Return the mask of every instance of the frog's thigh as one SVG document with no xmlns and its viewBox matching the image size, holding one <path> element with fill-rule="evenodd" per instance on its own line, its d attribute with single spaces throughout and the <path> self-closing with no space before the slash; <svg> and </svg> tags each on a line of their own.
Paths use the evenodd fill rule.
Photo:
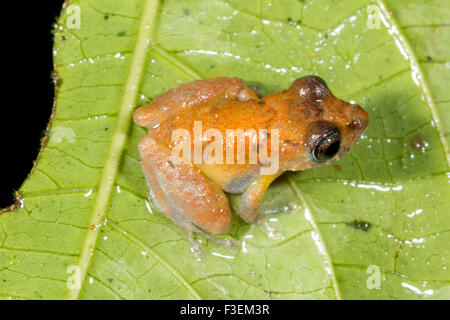
<svg viewBox="0 0 450 320">
<path fill-rule="evenodd" d="M 249 223 L 253 223 L 257 222 L 260 215 L 259 210 L 259 205 L 262 198 L 265 192 L 268 187 L 281 173 L 280 174 L 270 175 L 266 175 L 262 176 L 252 183 L 247 189 L 242 196 L 241 201 L 240 208 L 238 214 L 245 222 Z"/>
<path fill-rule="evenodd" d="M 163 192 L 159 186 L 158 182 L 154 173 L 151 165 L 149 161 L 143 160 L 142 159 L 141 163 L 145 177 L 146 177 L 147 184 L 150 191 L 150 197 L 152 198 L 153 202 L 159 211 L 164 212 L 168 217 L 173 219 L 173 214 L 174 216 L 173 210 L 168 203 Z M 146 151 L 140 148 L 142 157 Z"/>
<path fill-rule="evenodd" d="M 216 234 L 221 234 L 228 230 L 230 222 L 230 211 L 227 199 L 222 191 L 212 183 L 207 180 L 193 164 L 189 163 L 183 163 L 177 164 L 171 161 L 169 148 L 158 140 L 150 136 L 146 136 L 139 144 L 139 148 L 144 170 L 150 187 L 156 183 L 159 186 L 153 190 L 155 199 L 164 211 L 163 205 L 159 204 L 159 200 L 162 196 L 165 203 L 171 210 L 165 212 L 173 221 L 181 225 L 186 225 L 186 222 L 191 222 L 209 232 Z M 150 178 L 146 175 L 148 171 Z"/>
</svg>

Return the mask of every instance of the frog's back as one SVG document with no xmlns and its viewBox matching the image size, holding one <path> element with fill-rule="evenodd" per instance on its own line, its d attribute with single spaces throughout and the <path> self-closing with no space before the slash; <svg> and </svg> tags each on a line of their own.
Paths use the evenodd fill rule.
<svg viewBox="0 0 450 320">
<path fill-rule="evenodd" d="M 200 127 L 203 136 L 202 151 L 215 139 L 205 139 L 206 130 L 213 129 L 222 136 L 222 161 L 207 163 L 202 156 L 202 163 L 195 164 L 203 173 L 225 191 L 231 193 L 242 193 L 259 175 L 260 164 L 250 161 L 249 156 L 250 144 L 249 135 L 256 133 L 261 129 L 267 129 L 275 126 L 277 111 L 255 100 L 245 101 L 235 101 L 218 104 L 209 104 L 189 110 L 164 121 L 156 128 L 152 130 L 152 135 L 168 144 L 171 149 L 177 144 L 172 142 L 172 134 L 177 130 L 184 130 L 190 137 L 190 148 L 192 152 L 191 159 L 193 159 L 195 133 L 199 133 Z M 237 141 L 241 130 L 245 137 L 245 160 L 238 163 L 237 156 Z M 230 132 L 234 134 L 233 138 L 234 152 L 232 156 L 233 160 L 227 159 L 227 136 Z"/>
</svg>

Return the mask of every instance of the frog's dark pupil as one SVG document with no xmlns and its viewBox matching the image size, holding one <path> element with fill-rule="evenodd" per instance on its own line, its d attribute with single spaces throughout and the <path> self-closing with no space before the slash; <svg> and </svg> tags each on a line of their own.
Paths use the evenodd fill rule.
<svg viewBox="0 0 450 320">
<path fill-rule="evenodd" d="M 338 131 L 332 131 L 328 132 L 316 141 L 316 143 L 312 151 L 313 160 L 319 162 L 325 161 L 331 159 L 335 155 L 336 155 L 339 150 L 340 146 L 340 135 Z"/>
<path fill-rule="evenodd" d="M 334 141 L 325 151 L 324 153 L 326 157 L 330 158 L 336 154 L 339 149 L 340 145 L 340 142 L 338 141 Z"/>
</svg>

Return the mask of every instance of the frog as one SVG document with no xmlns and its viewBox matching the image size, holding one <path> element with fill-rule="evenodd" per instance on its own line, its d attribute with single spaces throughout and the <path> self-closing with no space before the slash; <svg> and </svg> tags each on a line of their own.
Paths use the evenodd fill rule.
<svg viewBox="0 0 450 320">
<path fill-rule="evenodd" d="M 240 206 L 236 213 L 245 222 L 251 224 L 260 222 L 264 219 L 259 207 L 266 190 L 274 180 L 287 171 L 301 171 L 324 166 L 336 161 L 352 149 L 367 127 L 370 116 L 360 105 L 344 101 L 334 96 L 323 79 L 315 75 L 307 75 L 294 80 L 288 89 L 263 96 L 249 86 L 241 78 L 229 77 L 210 78 L 184 83 L 163 93 L 148 104 L 137 108 L 133 114 L 133 120 L 137 125 L 147 128 L 148 134 L 141 139 L 138 145 L 142 168 L 153 204 L 172 221 L 187 231 L 191 240 L 195 233 L 217 241 L 217 236 L 228 232 L 231 220 L 231 208 L 226 194 L 241 194 Z M 171 137 L 176 130 L 182 128 L 193 134 L 198 120 L 202 123 L 201 132 L 213 128 L 225 134 L 228 129 L 244 129 L 266 130 L 266 140 L 273 129 L 277 130 L 277 149 L 269 149 L 269 154 L 276 150 L 278 155 L 276 171 L 269 174 L 263 174 L 261 168 L 268 165 L 262 161 L 238 163 L 194 163 L 191 157 L 184 161 L 172 161 L 171 155 L 178 143 Z M 208 145 L 204 138 L 200 144 Z"/>
</svg>

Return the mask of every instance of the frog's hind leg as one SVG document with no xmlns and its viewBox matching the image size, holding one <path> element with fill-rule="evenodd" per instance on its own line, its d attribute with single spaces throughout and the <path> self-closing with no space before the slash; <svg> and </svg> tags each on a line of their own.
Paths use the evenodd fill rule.
<svg viewBox="0 0 450 320">
<path fill-rule="evenodd" d="M 197 253 L 201 253 L 201 251 L 197 244 L 194 240 L 194 233 L 198 233 L 206 239 L 224 246 L 231 247 L 234 245 L 230 240 L 226 239 L 223 240 L 215 238 L 206 233 L 196 226 L 190 221 L 187 219 L 183 219 L 182 215 L 176 213 L 172 207 L 170 206 L 165 197 L 163 192 L 159 186 L 155 176 L 150 165 L 143 162 L 142 166 L 146 177 L 147 184 L 149 188 L 150 192 L 150 196 L 152 199 L 154 204 L 158 210 L 164 214 L 178 225 L 184 229 L 185 229 L 188 234 L 188 239 Z"/>
<path fill-rule="evenodd" d="M 154 137 L 146 136 L 140 141 L 139 146 L 144 172 L 156 206 L 172 220 L 192 234 L 192 232 L 200 233 L 210 240 L 219 240 L 209 236 L 199 229 L 199 227 L 213 234 L 222 234 L 228 230 L 230 223 L 230 211 L 227 199 L 222 191 L 205 177 L 200 172 L 192 163 L 175 163 L 171 158 L 169 148 Z"/>
</svg>

